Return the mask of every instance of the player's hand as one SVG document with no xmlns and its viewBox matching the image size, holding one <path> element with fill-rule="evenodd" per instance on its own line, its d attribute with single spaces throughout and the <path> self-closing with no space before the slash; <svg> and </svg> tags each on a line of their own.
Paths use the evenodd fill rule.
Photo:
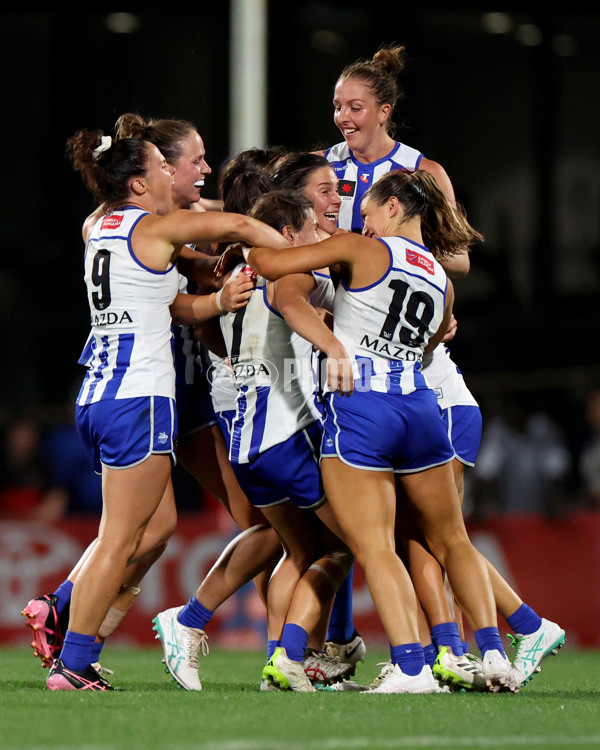
<svg viewBox="0 0 600 750">
<path fill-rule="evenodd" d="M 446 332 L 442 339 L 442 343 L 445 343 L 453 339 L 457 332 L 457 321 L 453 314 L 451 319 Z"/>
<path fill-rule="evenodd" d="M 329 391 L 349 396 L 354 391 L 354 376 L 352 364 L 344 347 L 336 338 L 332 344 L 325 352 L 327 356 L 326 364 L 327 368 L 327 386 Z"/>
<path fill-rule="evenodd" d="M 244 260 L 244 256 L 243 251 L 246 246 L 242 243 L 237 242 L 227 246 L 227 247 L 221 255 L 215 266 L 214 272 L 217 277 L 221 277 L 230 271 L 239 263 Z"/>
<path fill-rule="evenodd" d="M 255 282 L 252 277 L 242 274 L 237 274 L 236 276 L 229 278 L 223 287 L 220 294 L 220 305 L 225 312 L 235 312 L 247 305 L 251 297 L 252 291 L 255 287 Z"/>
</svg>

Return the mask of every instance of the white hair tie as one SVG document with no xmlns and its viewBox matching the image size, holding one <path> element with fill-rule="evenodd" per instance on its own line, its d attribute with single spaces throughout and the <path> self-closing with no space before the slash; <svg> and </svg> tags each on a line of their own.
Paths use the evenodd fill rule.
<svg viewBox="0 0 600 750">
<path fill-rule="evenodd" d="M 93 156 L 96 160 L 101 153 L 109 149 L 112 144 L 112 140 L 111 136 L 105 135 L 101 137 L 101 142 L 99 146 L 93 151 Z"/>
</svg>

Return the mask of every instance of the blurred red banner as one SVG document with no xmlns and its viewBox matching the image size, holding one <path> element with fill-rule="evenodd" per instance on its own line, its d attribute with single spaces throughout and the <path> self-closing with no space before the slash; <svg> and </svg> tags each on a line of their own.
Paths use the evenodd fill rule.
<svg viewBox="0 0 600 750">
<path fill-rule="evenodd" d="M 559 623 L 567 632 L 568 645 L 600 648 L 600 514 L 590 513 L 550 521 L 535 517 L 504 517 L 469 526 L 472 541 L 488 557 L 523 599 L 541 615 Z M 96 536 L 97 520 L 70 520 L 51 525 L 16 521 L 0 522 L 0 643 L 28 644 L 29 638 L 20 612 L 30 598 L 52 591 L 65 579 L 83 551 Z M 183 515 L 165 553 L 144 579 L 138 600 L 112 638 L 114 644 L 149 645 L 153 643 L 152 618 L 161 610 L 187 602 L 220 553 L 238 531 L 224 511 L 212 510 L 208 513 Z M 228 648 L 266 649 L 265 611 L 251 582 L 220 608 L 206 628 L 213 644 Z M 384 645 L 386 640 L 366 587 L 362 571 L 357 567 L 354 577 L 355 624 L 369 645 Z M 499 617 L 501 633 L 507 632 L 504 621 Z"/>
</svg>

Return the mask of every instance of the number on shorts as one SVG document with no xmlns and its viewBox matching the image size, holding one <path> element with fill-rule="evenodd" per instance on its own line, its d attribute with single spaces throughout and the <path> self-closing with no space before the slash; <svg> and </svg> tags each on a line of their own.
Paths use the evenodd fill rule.
<svg viewBox="0 0 600 750">
<path fill-rule="evenodd" d="M 92 294 L 92 299 L 94 306 L 97 310 L 104 310 L 111 304 L 110 281 L 110 253 L 106 250 L 98 250 L 94 258 L 91 277 L 92 282 L 96 287 L 100 287 L 100 293 L 95 290 Z"/>
<path fill-rule="evenodd" d="M 408 297 L 404 319 L 407 324 L 400 326 L 400 342 L 406 346 L 421 346 L 425 340 L 424 335 L 428 330 L 435 311 L 434 302 L 430 295 L 423 291 L 412 291 Z M 379 335 L 386 340 L 392 340 L 399 322 L 409 287 L 408 283 L 399 279 L 390 281 L 389 286 L 394 292 L 387 315 Z"/>
</svg>

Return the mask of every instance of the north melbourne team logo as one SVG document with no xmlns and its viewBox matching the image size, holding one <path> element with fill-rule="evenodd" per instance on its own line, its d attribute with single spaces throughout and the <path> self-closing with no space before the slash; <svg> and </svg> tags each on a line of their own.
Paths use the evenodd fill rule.
<svg viewBox="0 0 600 750">
<path fill-rule="evenodd" d="M 345 180 L 340 180 L 338 183 L 338 194 L 343 197 L 353 197 L 355 193 L 356 183 L 355 181 Z"/>
<path fill-rule="evenodd" d="M 166 444 L 168 440 L 168 434 L 164 431 L 159 433 L 158 438 L 158 442 L 161 444 Z"/>
</svg>

